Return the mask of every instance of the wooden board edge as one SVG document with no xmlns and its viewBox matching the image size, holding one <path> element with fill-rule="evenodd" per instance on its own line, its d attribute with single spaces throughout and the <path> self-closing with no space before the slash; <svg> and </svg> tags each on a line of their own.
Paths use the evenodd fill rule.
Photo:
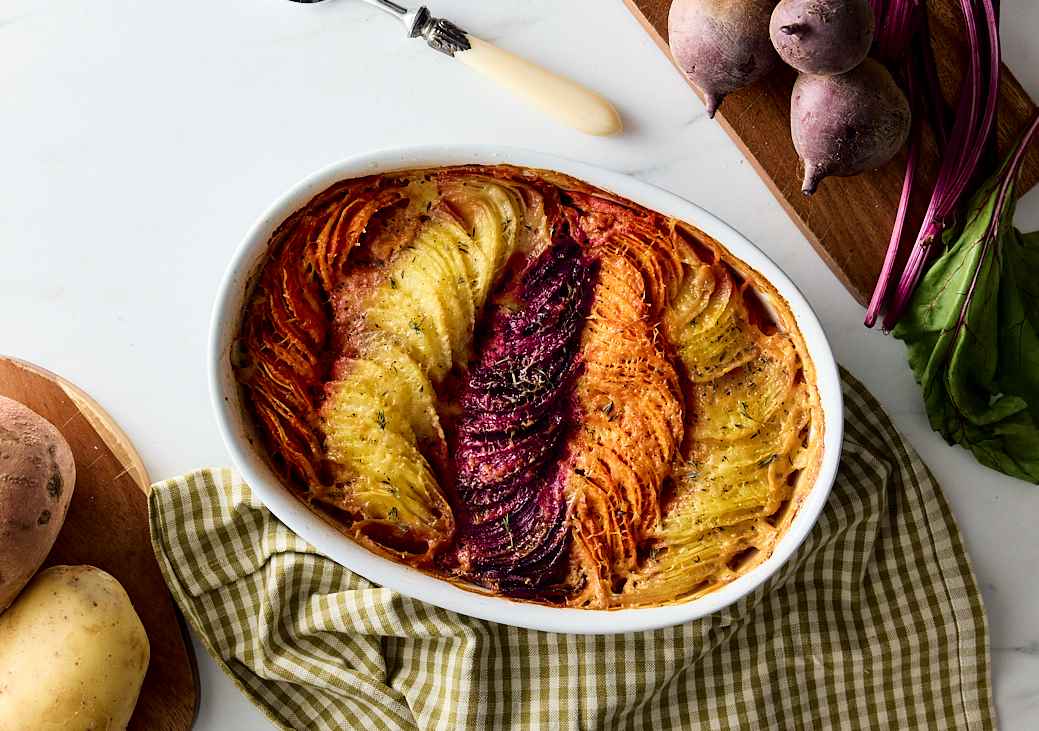
<svg viewBox="0 0 1039 731">
<path fill-rule="evenodd" d="M 73 384 L 59 377 L 58 382 L 69 397 L 81 411 L 106 445 L 127 466 L 127 471 L 146 495 L 150 492 L 151 481 L 142 459 L 127 435 L 118 424 L 91 396 Z"/>
<path fill-rule="evenodd" d="M 124 465 L 128 465 L 127 472 L 146 495 L 150 489 L 150 479 L 143 461 L 129 437 L 118 424 L 96 400 L 83 390 L 63 377 L 47 369 L 25 360 L 9 356 L 0 356 L 26 370 L 57 383 L 85 417 L 90 425 L 106 445 Z"/>
<path fill-rule="evenodd" d="M 122 464 L 129 465 L 126 472 L 147 497 L 150 491 L 150 479 L 143 461 L 128 435 L 98 402 L 86 392 L 65 378 L 36 364 L 17 357 L 0 354 L 0 361 L 5 361 L 58 385 L 87 421 L 90 426 Z M 180 630 L 195 691 L 193 714 L 189 725 L 193 726 L 200 712 L 202 689 L 197 657 L 188 624 L 171 594 L 170 598 Z"/>
<path fill-rule="evenodd" d="M 176 617 L 189 659 L 189 668 L 191 672 L 195 689 L 195 693 L 193 713 L 190 725 L 193 727 L 198 718 L 201 709 L 202 689 L 200 672 L 191 633 L 190 626 L 176 602 L 172 600 L 172 593 L 171 600 L 176 611 Z"/>
</svg>

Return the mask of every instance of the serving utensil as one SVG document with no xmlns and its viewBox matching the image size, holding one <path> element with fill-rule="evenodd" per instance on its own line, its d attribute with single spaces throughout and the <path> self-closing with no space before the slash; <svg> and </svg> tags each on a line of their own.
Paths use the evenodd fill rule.
<svg viewBox="0 0 1039 731">
<path fill-rule="evenodd" d="M 448 20 L 434 17 L 424 5 L 414 11 L 391 0 L 363 0 L 400 20 L 410 38 L 421 37 L 434 49 L 454 58 L 495 81 L 557 121 L 591 135 L 610 135 L 622 131 L 621 119 L 613 105 L 601 95 L 574 81 L 559 75 L 470 34 Z M 297 2 L 317 2 L 321 0 L 293 0 Z"/>
</svg>

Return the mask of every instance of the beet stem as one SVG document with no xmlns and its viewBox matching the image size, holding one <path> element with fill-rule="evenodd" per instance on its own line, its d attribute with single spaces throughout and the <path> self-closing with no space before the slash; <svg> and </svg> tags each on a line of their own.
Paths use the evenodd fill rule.
<svg viewBox="0 0 1039 731">
<path fill-rule="evenodd" d="M 1012 188 L 1018 177 L 1025 152 L 1033 137 L 1039 129 L 1039 113 L 1036 113 L 1026 131 L 1018 143 L 1011 160 L 1003 171 L 1003 176 L 992 215 L 985 233 L 980 242 L 984 249 L 980 257 L 979 264 L 974 270 L 970 284 L 961 304 L 954 336 L 946 340 L 946 345 L 940 357 L 944 363 L 953 350 L 952 346 L 965 326 L 984 261 L 990 250 L 998 242 L 998 232 L 1002 222 L 1004 210 Z"/>
<path fill-rule="evenodd" d="M 915 77 L 910 62 L 906 62 L 906 79 L 909 96 L 913 101 L 913 120 L 902 190 L 889 243 L 878 280 L 871 299 L 864 322 L 867 328 L 873 327 L 887 299 L 891 285 L 892 273 L 901 248 L 920 151 L 922 126 L 919 120 L 919 100 L 915 93 Z"/>
<path fill-rule="evenodd" d="M 876 23 L 874 42 L 875 55 L 887 64 L 896 65 L 903 62 L 908 54 L 925 12 L 922 0 L 870 0 Z"/>
<path fill-rule="evenodd" d="M 1019 175 L 1025 152 L 1028 146 L 1039 127 L 1039 113 L 1035 113 L 1027 129 L 1014 152 L 1013 157 L 1003 173 L 1004 177 L 1001 182 L 993 212 L 984 239 L 985 252 L 979 261 L 984 261 L 988 249 L 995 243 L 1009 195 Z M 977 282 L 982 266 L 979 265 L 974 274 L 958 319 L 957 327 L 961 328 L 965 323 L 970 303 L 973 297 Z"/>
<path fill-rule="evenodd" d="M 937 73 L 937 66 L 933 48 L 930 40 L 928 15 L 924 12 L 920 33 L 918 60 L 926 85 L 928 105 L 928 116 L 935 135 L 939 153 L 943 155 L 948 145 L 949 133 L 949 109 L 942 92 L 940 83 Z"/>
<path fill-rule="evenodd" d="M 992 0 L 980 0 L 980 11 L 974 4 L 979 0 L 960 0 L 969 47 L 968 70 L 961 85 L 955 120 L 947 144 L 948 154 L 943 157 L 936 183 L 915 244 L 899 280 L 892 303 L 884 319 L 884 329 L 891 330 L 904 312 L 945 229 L 947 219 L 956 209 L 976 172 L 993 129 L 1000 76 L 1000 43 L 996 9 Z"/>
</svg>

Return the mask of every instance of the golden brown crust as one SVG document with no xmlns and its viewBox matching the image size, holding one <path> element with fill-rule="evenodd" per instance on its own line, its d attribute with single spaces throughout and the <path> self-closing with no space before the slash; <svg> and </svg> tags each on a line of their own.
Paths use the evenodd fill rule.
<svg viewBox="0 0 1039 731">
<path fill-rule="evenodd" d="M 820 469 L 824 426 L 813 364 L 788 304 L 770 283 L 701 231 L 560 173 L 503 166 L 463 166 L 375 176 L 339 183 L 321 193 L 277 228 L 242 321 L 235 368 L 274 465 L 289 484 L 323 516 L 367 548 L 456 581 L 469 567 L 450 563 L 458 511 L 468 515 L 453 487 L 454 466 L 448 445 L 458 407 L 454 401 L 488 297 L 547 246 L 556 227 L 566 226 L 599 268 L 590 310 L 580 340 L 581 371 L 573 387 L 573 425 L 567 440 L 569 571 L 542 596 L 532 592 L 524 598 L 595 608 L 656 605 L 703 595 L 766 559 L 796 514 Z"/>
</svg>

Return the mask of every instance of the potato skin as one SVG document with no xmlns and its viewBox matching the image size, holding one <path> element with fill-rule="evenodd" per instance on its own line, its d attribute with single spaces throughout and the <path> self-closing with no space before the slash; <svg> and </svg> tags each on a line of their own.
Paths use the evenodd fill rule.
<svg viewBox="0 0 1039 731">
<path fill-rule="evenodd" d="M 74 460 L 70 447 L 58 429 L 45 419 L 20 403 L 0 396 L 0 612 L 6 609 L 40 566 L 50 551 L 64 521 L 75 485 L 76 475 Z"/>
<path fill-rule="evenodd" d="M 61 729 L 65 731 L 124 729 L 130 720 L 148 666 L 150 651 L 147 635 L 121 584 L 106 572 L 91 566 L 54 566 L 39 573 L 0 619 L 0 731 Z"/>
</svg>

